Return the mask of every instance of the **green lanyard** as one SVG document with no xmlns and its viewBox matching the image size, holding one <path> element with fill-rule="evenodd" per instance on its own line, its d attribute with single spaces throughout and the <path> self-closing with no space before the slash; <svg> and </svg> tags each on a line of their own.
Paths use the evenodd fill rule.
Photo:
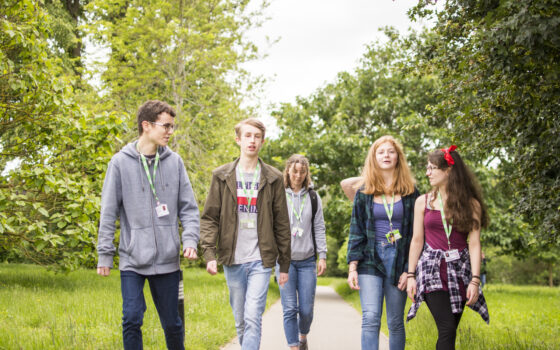
<svg viewBox="0 0 560 350">
<path fill-rule="evenodd" d="M 383 193 L 382 198 L 385 210 L 388 217 L 391 231 L 393 230 L 392 222 L 392 218 L 394 207 L 394 201 L 395 197 L 393 192 L 391 206 L 388 206 L 388 204 L 384 194 Z"/>
<path fill-rule="evenodd" d="M 154 166 L 153 181 L 149 172 L 149 168 L 145 156 L 141 153 L 139 152 L 141 157 L 142 163 L 147 176 L 147 178 L 155 198 L 159 206 L 159 200 L 157 196 L 156 191 L 154 184 L 156 179 L 156 173 L 159 160 L 159 152 L 156 151 L 155 161 Z M 138 150 L 138 145 L 137 148 Z"/>
<path fill-rule="evenodd" d="M 257 181 L 259 177 L 260 173 L 260 167 L 258 162 L 254 173 L 252 182 L 252 186 L 249 192 L 247 190 L 245 184 L 244 177 L 239 168 L 238 164 L 237 169 L 238 176 L 240 179 L 242 185 L 242 189 L 244 194 L 247 199 L 247 204 L 246 208 L 248 213 L 250 212 L 250 208 L 251 202 L 254 197 L 253 196 L 254 190 L 253 186 Z"/>
<path fill-rule="evenodd" d="M 444 207 L 443 203 L 442 198 L 439 192 L 438 193 L 438 199 L 440 203 L 441 208 L 440 213 L 441 213 L 442 221 L 445 232 L 447 239 L 449 249 L 451 249 L 451 245 L 449 239 L 451 234 L 452 228 L 452 224 L 451 222 L 448 226 L 444 211 Z"/>
<path fill-rule="evenodd" d="M 305 196 L 304 194 L 303 199 L 299 209 L 299 214 L 295 209 L 294 204 L 292 198 L 291 199 L 287 192 L 286 195 L 288 201 L 290 205 L 291 211 L 292 214 L 295 215 L 297 221 L 300 223 L 302 222 L 302 215 L 305 204 Z M 292 197 L 294 195 L 292 191 Z"/>
</svg>

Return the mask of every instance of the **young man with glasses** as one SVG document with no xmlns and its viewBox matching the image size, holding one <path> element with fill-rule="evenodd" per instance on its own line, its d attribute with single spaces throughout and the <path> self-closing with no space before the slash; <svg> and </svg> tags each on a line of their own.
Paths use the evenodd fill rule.
<svg viewBox="0 0 560 350">
<path fill-rule="evenodd" d="M 235 128 L 237 143 L 240 147 L 240 157 L 233 162 L 219 167 L 213 171 L 212 182 L 201 219 L 201 247 L 204 258 L 207 262 L 207 271 L 214 276 L 218 272 L 217 263 L 223 264 L 239 342 L 243 350 L 258 350 L 260 345 L 262 315 L 265 309 L 267 294 L 272 268 L 278 262 L 280 268 L 279 283 L 282 288 L 287 281 L 291 254 L 290 222 L 287 207 L 282 173 L 264 162 L 257 156 L 264 143 L 265 129 L 264 124 L 256 119 L 251 118 L 240 122 Z"/>
<path fill-rule="evenodd" d="M 137 118 L 139 139 L 125 146 L 109 163 L 102 191 L 100 223 L 97 248 L 99 257 L 97 273 L 107 277 L 113 265 L 113 258 L 116 250 L 113 243 L 117 220 L 120 219 L 119 264 L 123 302 L 123 344 L 125 349 L 142 349 L 142 335 L 141 328 L 146 307 L 143 291 L 146 278 L 149 283 L 153 301 L 157 309 L 164 332 L 168 349 L 184 349 L 184 328 L 178 312 L 178 298 L 180 274 L 180 244 L 182 240 L 184 257 L 193 260 L 197 258 L 196 248 L 199 238 L 199 211 L 183 161 L 180 156 L 166 146 L 176 126 L 174 122 L 175 110 L 165 102 L 153 100 L 145 103 L 138 109 Z M 179 235 L 179 220 L 183 229 L 181 241 Z"/>
</svg>

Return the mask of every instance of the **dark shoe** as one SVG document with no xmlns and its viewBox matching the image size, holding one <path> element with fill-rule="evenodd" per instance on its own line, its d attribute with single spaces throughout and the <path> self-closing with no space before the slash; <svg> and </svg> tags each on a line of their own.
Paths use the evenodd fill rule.
<svg viewBox="0 0 560 350">
<path fill-rule="evenodd" d="M 303 342 L 300 339 L 299 346 L 299 350 L 308 350 L 307 340 Z"/>
</svg>

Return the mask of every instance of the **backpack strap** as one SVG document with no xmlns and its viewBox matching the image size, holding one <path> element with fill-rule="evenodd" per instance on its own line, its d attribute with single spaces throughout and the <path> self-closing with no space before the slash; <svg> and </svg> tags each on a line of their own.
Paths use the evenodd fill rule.
<svg viewBox="0 0 560 350">
<path fill-rule="evenodd" d="M 317 210 L 318 210 L 318 203 L 317 194 L 313 189 L 309 189 L 308 194 L 309 192 L 311 202 L 312 212 L 312 238 L 314 249 L 316 259 L 317 257 L 317 248 L 315 238 L 315 229 L 314 222 Z"/>
</svg>

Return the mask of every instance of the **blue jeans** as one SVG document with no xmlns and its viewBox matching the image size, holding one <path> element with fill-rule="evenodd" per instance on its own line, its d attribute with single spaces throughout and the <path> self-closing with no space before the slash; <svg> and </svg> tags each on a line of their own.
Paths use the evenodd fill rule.
<svg viewBox="0 0 560 350">
<path fill-rule="evenodd" d="M 317 278 L 316 271 L 316 260 L 314 256 L 305 260 L 296 261 L 292 260 L 289 269 L 289 281 L 282 287 L 280 287 L 281 300 L 283 309 L 283 318 L 284 330 L 288 345 L 290 347 L 299 345 L 299 334 L 307 335 L 309 332 L 313 317 L 314 302 Z M 276 267 L 277 278 L 279 279 L 279 274 L 280 268 L 278 263 Z"/>
<path fill-rule="evenodd" d="M 143 348 L 141 327 L 143 323 L 143 318 L 146 306 L 143 290 L 146 278 L 148 279 L 153 301 L 156 307 L 165 336 L 168 349 L 184 349 L 184 328 L 178 312 L 178 297 L 180 274 L 179 270 L 173 273 L 154 275 L 141 275 L 132 271 L 121 271 L 121 290 L 123 301 L 123 344 L 125 350 L 135 350 Z"/>
<path fill-rule="evenodd" d="M 232 308 L 234 316 L 236 329 L 239 341 L 243 350 L 258 350 L 260 346 L 262 317 L 266 304 L 267 293 L 272 269 L 264 267 L 261 260 L 247 263 L 228 266 L 224 266 L 224 271 L 230 295 L 230 304 Z"/>
<path fill-rule="evenodd" d="M 392 284 L 389 277 L 383 277 L 366 274 L 358 274 L 358 281 L 360 288 L 360 298 L 362 309 L 362 332 L 361 339 L 362 349 L 378 349 L 380 324 L 383 310 L 383 298 L 385 297 L 387 313 L 387 320 L 389 331 L 389 345 L 391 350 L 404 349 L 405 345 L 404 310 L 406 299 L 406 293 L 400 290 Z M 396 251 L 396 247 L 390 243 L 382 242 L 376 242 L 376 249 L 382 260 L 386 271 L 390 274 L 395 259 Z"/>
</svg>

